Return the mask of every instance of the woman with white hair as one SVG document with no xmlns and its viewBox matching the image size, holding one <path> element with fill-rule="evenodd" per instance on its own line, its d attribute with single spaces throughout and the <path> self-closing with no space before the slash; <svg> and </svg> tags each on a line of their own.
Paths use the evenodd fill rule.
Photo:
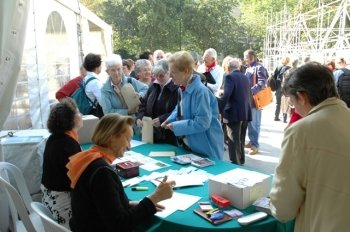
<svg viewBox="0 0 350 232">
<path fill-rule="evenodd" d="M 138 113 L 136 113 L 136 122 L 138 127 L 143 127 L 142 118 L 145 116 L 153 118 L 154 134 L 154 139 L 156 143 L 166 143 L 171 144 L 177 146 L 177 140 L 175 134 L 170 130 L 166 130 L 160 126 L 168 117 L 177 105 L 178 97 L 178 86 L 176 86 L 170 77 L 168 62 L 165 60 L 159 60 L 155 65 L 153 69 L 153 75 L 157 78 L 153 83 L 148 90 L 146 95 L 142 100 Z"/>
<path fill-rule="evenodd" d="M 139 59 L 141 60 L 137 60 L 135 64 L 135 69 L 134 69 L 136 77 L 136 79 L 143 83 L 147 85 L 150 85 L 152 82 L 152 72 L 151 74 L 152 69 L 152 65 L 150 61 L 145 59 Z"/>
<path fill-rule="evenodd" d="M 143 97 L 146 93 L 148 89 L 148 86 L 138 81 L 133 78 L 127 77 L 123 74 L 122 58 L 117 54 L 113 54 L 109 56 L 105 62 L 106 67 L 106 71 L 109 75 L 109 77 L 102 87 L 101 92 L 103 102 L 102 106 L 104 114 L 111 113 L 118 113 L 122 115 L 131 115 L 138 111 L 138 107 L 132 108 L 134 109 L 129 109 L 121 92 L 121 88 L 125 85 L 129 83 L 132 85 L 136 93 L 138 93 L 139 97 Z"/>
</svg>

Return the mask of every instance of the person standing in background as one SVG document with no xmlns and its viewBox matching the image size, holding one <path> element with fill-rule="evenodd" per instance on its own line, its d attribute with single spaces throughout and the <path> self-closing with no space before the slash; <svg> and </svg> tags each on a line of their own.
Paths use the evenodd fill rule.
<svg viewBox="0 0 350 232">
<path fill-rule="evenodd" d="M 240 64 L 238 59 L 232 58 L 227 65 L 228 72 L 229 74 L 225 76 L 225 82 L 223 95 L 219 102 L 220 111 L 223 115 L 223 121 L 226 125 L 228 145 L 229 155 L 231 162 L 235 164 L 242 165 L 245 163 L 245 159 L 244 146 L 247 127 L 250 120 L 251 122 L 251 109 L 250 104 L 251 100 L 250 85 L 248 78 L 244 74 L 240 72 Z"/>
<path fill-rule="evenodd" d="M 262 89 L 266 87 L 267 71 L 263 65 L 257 61 L 256 53 L 252 50 L 246 50 L 244 53 L 244 57 L 248 67 L 245 74 L 250 81 L 251 90 L 251 94 L 254 95 Z M 261 117 L 262 113 L 261 110 L 257 109 L 254 102 L 252 100 L 251 105 L 252 117 L 252 121 L 248 125 L 248 131 L 249 143 L 244 146 L 250 149 L 248 153 L 250 155 L 256 155 L 259 151 L 259 137 L 260 133 Z"/>
<path fill-rule="evenodd" d="M 216 83 L 214 84 L 207 83 L 208 88 L 210 88 L 214 94 L 214 95 L 218 96 L 220 88 L 221 88 L 223 81 L 224 74 L 224 70 L 217 64 L 217 53 L 215 49 L 211 48 L 208 48 L 204 53 L 203 58 L 205 66 L 206 72 L 210 72 L 210 73 L 213 77 Z"/>
<path fill-rule="evenodd" d="M 90 114 L 94 115 L 100 119 L 103 115 L 103 111 L 101 105 L 103 104 L 101 96 L 101 92 L 102 84 L 98 76 L 101 72 L 101 64 L 102 62 L 101 57 L 102 56 L 91 53 L 89 53 L 84 59 L 84 61 L 83 65 L 87 72 L 86 76 L 84 77 L 83 81 L 86 86 L 85 87 L 85 92 L 87 96 L 91 101 L 92 102 L 97 102 L 96 106 L 94 107 L 90 113 Z"/>
<path fill-rule="evenodd" d="M 56 92 L 55 96 L 58 101 L 60 101 L 67 97 L 71 96 L 79 87 L 80 82 L 81 82 L 86 75 L 86 71 L 84 67 L 82 65 L 80 68 L 80 76 L 76 77 L 65 84 Z"/>
<path fill-rule="evenodd" d="M 282 90 L 281 85 L 283 81 L 284 75 L 287 70 L 290 69 L 290 65 L 289 67 L 288 65 L 290 61 L 289 57 L 286 56 L 282 58 L 281 62 L 282 64 L 275 69 L 273 76 L 276 82 L 276 86 L 277 88 L 275 92 L 276 99 L 276 103 L 275 116 L 274 121 L 280 121 L 279 115 L 280 115 L 281 106 Z"/>
</svg>

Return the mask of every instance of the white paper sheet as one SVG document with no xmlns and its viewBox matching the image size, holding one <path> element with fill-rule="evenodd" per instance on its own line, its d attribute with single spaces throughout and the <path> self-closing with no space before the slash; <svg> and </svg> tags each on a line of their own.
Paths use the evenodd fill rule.
<svg viewBox="0 0 350 232">
<path fill-rule="evenodd" d="M 193 178 L 193 176 L 189 174 L 186 174 L 182 175 L 176 175 L 168 176 L 167 182 L 168 181 L 175 181 L 176 185 L 175 184 L 174 188 L 184 187 L 195 186 L 199 186 L 203 185 L 203 182 L 199 179 Z M 151 181 L 154 185 L 158 186 L 160 182 L 156 180 L 151 180 Z"/>
<path fill-rule="evenodd" d="M 166 208 L 161 212 L 159 212 L 154 215 L 164 218 L 175 212 L 177 210 L 185 211 L 186 210 L 201 199 L 201 197 L 187 194 L 185 194 L 174 192 L 172 198 L 159 202 L 159 204 L 164 206 Z"/>
</svg>

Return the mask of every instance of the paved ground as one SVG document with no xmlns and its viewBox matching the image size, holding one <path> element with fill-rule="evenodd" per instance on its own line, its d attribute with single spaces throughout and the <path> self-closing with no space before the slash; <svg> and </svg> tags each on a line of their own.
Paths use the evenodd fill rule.
<svg viewBox="0 0 350 232">
<path fill-rule="evenodd" d="M 274 121 L 275 102 L 266 107 L 263 111 L 262 116 L 261 129 L 259 142 L 260 144 L 259 154 L 255 155 L 248 155 L 248 149 L 246 149 L 246 161 L 245 166 L 261 172 L 269 174 L 273 174 L 276 166 L 279 160 L 281 143 L 283 138 L 283 131 L 287 125 L 281 121 Z M 225 151 L 224 159 L 229 161 L 228 155 L 228 151 Z M 247 143 L 249 141 L 248 136 L 246 139 Z M 282 119 L 282 115 L 281 113 L 280 119 Z"/>
</svg>

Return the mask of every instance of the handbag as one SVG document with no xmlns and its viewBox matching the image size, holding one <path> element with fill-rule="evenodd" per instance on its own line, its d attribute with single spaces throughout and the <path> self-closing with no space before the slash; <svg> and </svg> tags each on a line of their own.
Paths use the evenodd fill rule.
<svg viewBox="0 0 350 232">
<path fill-rule="evenodd" d="M 266 87 L 262 89 L 259 92 L 252 96 L 255 104 L 256 109 L 261 110 L 268 105 L 273 102 L 273 97 L 272 92 L 270 87 Z M 257 80 L 256 79 L 256 68 L 255 71 L 253 75 L 253 80 L 255 86 Z"/>
</svg>

